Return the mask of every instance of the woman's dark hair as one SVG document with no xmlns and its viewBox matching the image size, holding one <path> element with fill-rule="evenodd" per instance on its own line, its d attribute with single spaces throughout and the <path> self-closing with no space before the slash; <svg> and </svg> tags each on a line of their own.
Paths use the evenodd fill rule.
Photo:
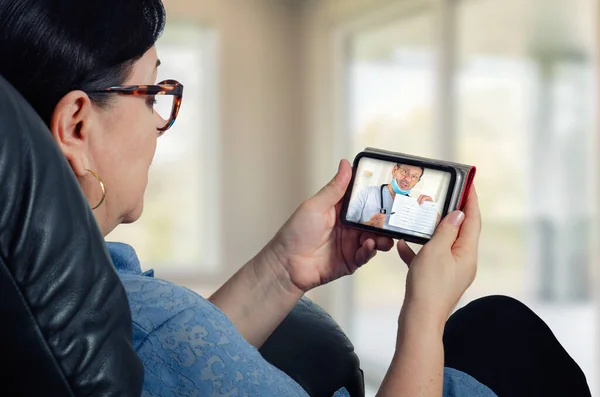
<svg viewBox="0 0 600 397">
<path fill-rule="evenodd" d="M 14 86 L 34 108 L 45 122 L 49 124 L 54 108 L 63 96 L 74 90 L 90 91 L 123 84 L 131 73 L 132 65 L 152 47 L 163 32 L 166 16 L 161 0 L 0 0 L 0 74 Z M 90 94 L 90 98 L 99 105 L 106 105 L 111 96 Z"/>
</svg>

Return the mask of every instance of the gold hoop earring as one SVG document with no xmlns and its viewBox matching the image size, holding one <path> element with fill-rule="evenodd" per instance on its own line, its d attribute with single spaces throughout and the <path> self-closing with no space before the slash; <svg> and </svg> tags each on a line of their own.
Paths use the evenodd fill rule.
<svg viewBox="0 0 600 397">
<path fill-rule="evenodd" d="M 85 170 L 91 173 L 94 178 L 97 179 L 100 185 L 102 192 L 102 197 L 100 201 L 96 206 L 91 209 L 94 210 L 102 205 L 105 199 L 106 195 L 106 191 L 104 183 L 101 177 L 96 173 L 88 169 Z"/>
</svg>

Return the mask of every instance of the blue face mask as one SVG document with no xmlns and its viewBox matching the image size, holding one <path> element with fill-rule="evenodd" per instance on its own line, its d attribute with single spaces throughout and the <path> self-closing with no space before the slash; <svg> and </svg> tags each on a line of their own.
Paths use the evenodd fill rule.
<svg viewBox="0 0 600 397">
<path fill-rule="evenodd" d="M 402 190 L 399 186 L 395 178 L 392 181 L 392 187 L 393 191 L 397 194 L 406 195 L 410 194 L 411 190 L 412 189 L 406 190 Z"/>
</svg>

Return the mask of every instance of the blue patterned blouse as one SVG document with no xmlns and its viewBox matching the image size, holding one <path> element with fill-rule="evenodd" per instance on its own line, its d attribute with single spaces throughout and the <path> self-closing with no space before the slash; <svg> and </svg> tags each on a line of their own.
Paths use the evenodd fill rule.
<svg viewBox="0 0 600 397">
<path fill-rule="evenodd" d="M 114 264 L 126 290 L 132 314 L 133 324 L 133 344 L 146 369 L 142 396 L 170 397 L 181 396 L 267 396 L 308 397 L 307 393 L 290 377 L 263 359 L 258 350 L 244 339 L 231 322 L 220 310 L 203 297 L 188 289 L 154 277 L 153 271 L 142 272 L 138 258 L 133 248 L 121 243 L 107 243 Z M 462 396 L 495 397 L 493 392 L 468 375 L 446 367 L 444 374 L 444 397 Z M 341 389 L 332 397 L 350 397 L 346 389 Z"/>
</svg>

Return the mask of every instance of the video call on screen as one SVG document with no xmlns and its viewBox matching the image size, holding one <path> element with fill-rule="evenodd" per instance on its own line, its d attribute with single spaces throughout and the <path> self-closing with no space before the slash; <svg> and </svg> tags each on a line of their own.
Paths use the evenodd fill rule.
<svg viewBox="0 0 600 397">
<path fill-rule="evenodd" d="M 359 162 L 348 208 L 346 215 L 346 221 L 364 224 L 374 227 L 416 236 L 430 238 L 441 218 L 451 178 L 449 172 L 407 164 L 398 163 L 363 157 Z"/>
</svg>

